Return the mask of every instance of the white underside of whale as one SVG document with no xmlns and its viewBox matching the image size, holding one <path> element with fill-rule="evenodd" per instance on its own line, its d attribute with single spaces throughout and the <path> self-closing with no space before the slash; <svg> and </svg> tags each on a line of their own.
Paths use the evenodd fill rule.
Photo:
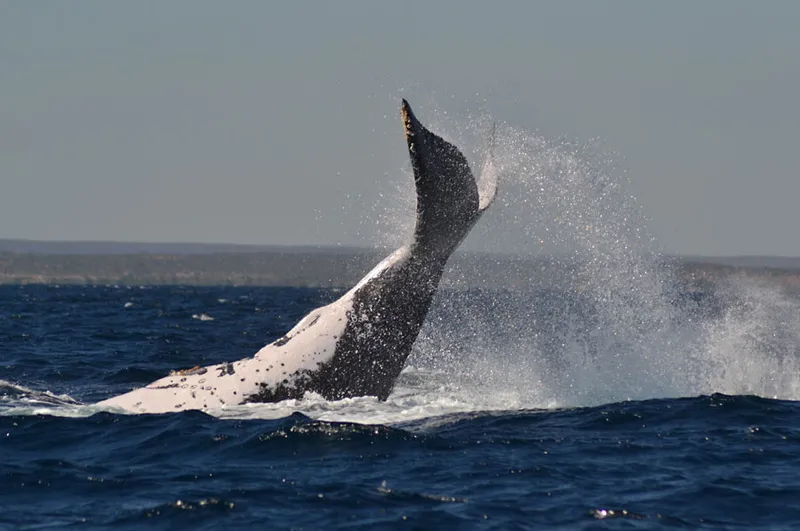
<svg viewBox="0 0 800 531">
<path fill-rule="evenodd" d="M 329 362 L 335 353 L 337 343 L 346 328 L 355 293 L 372 280 L 378 278 L 387 270 L 408 256 L 408 247 L 402 247 L 387 257 L 375 267 L 354 287 L 333 303 L 313 310 L 294 326 L 284 337 L 263 347 L 251 358 L 181 371 L 177 371 L 144 387 L 98 403 L 102 407 L 120 408 L 130 413 L 162 413 L 196 409 L 207 410 L 242 404 L 248 397 L 256 394 L 263 388 L 273 388 L 283 384 L 291 387 L 298 373 L 315 370 L 322 364 Z"/>
</svg>

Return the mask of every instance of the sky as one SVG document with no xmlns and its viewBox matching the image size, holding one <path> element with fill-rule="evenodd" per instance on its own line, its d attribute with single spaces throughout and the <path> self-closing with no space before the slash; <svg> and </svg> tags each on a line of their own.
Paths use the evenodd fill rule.
<svg viewBox="0 0 800 531">
<path fill-rule="evenodd" d="M 503 124 L 547 138 L 598 142 L 614 156 L 660 248 L 672 254 L 800 256 L 800 178 L 797 159 L 800 143 L 800 2 L 727 0 L 652 2 L 630 1 L 397 1 L 277 2 L 247 1 L 30 2 L 19 0 L 0 3 L 0 238 L 370 246 L 370 227 L 395 181 L 410 178 L 398 110 L 400 97 L 408 98 L 421 120 L 446 117 L 454 127 L 481 112 Z M 521 239 L 484 237 L 466 244 L 472 248 L 516 252 L 527 243 Z M 502 233 L 502 223 L 488 219 L 491 232 Z"/>
</svg>

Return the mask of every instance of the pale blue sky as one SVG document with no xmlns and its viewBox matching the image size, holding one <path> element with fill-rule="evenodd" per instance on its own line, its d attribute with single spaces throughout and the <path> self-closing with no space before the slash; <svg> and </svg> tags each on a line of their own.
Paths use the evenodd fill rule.
<svg viewBox="0 0 800 531">
<path fill-rule="evenodd" d="M 455 122 L 483 110 L 499 121 L 552 138 L 597 139 L 617 154 L 659 244 L 669 252 L 712 255 L 772 254 L 800 256 L 800 178 L 796 156 L 800 148 L 800 2 L 709 1 L 551 2 L 403 1 L 276 2 L 144 1 L 2 2 L 0 10 L 0 238 L 370 245 L 364 233 L 387 181 L 402 179 L 406 156 L 398 114 L 399 97 L 408 97 L 421 119 L 446 112 Z M 503 251 L 526 244 L 512 239 L 498 245 Z"/>
</svg>

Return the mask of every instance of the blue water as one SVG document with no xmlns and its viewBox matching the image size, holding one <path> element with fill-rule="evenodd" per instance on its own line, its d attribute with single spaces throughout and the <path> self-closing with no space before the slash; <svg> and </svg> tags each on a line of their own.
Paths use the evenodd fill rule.
<svg viewBox="0 0 800 531">
<path fill-rule="evenodd" d="M 385 404 L 366 397 L 330 403 L 316 397 L 274 405 L 243 406 L 223 411 L 134 416 L 99 410 L 92 403 L 156 379 L 172 369 L 246 357 L 283 333 L 308 310 L 340 295 L 330 290 L 259 288 L 1 286 L 0 295 L 0 529 L 60 527 L 131 529 L 331 529 L 643 529 L 676 528 L 739 529 L 797 529 L 800 525 L 800 406 L 796 400 L 796 300 L 750 289 L 737 291 L 737 300 L 716 296 L 668 297 L 656 306 L 648 304 L 649 319 L 613 328 L 628 319 L 595 301 L 555 292 L 526 294 L 471 292 L 443 293 L 392 397 Z"/>
</svg>

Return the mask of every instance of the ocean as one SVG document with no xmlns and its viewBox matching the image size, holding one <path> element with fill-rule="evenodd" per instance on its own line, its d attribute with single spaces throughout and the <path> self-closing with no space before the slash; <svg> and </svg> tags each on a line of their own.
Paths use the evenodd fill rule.
<svg viewBox="0 0 800 531">
<path fill-rule="evenodd" d="M 244 358 L 284 333 L 308 310 L 342 295 L 337 289 L 0 285 L 0 529 L 257 529 L 797 529 L 800 525 L 800 328 L 797 296 L 754 279 L 738 278 L 702 291 L 668 290 L 652 271 L 633 291 L 620 290 L 593 270 L 597 282 L 572 290 L 442 290 L 395 390 L 386 403 L 367 397 L 328 402 L 317 396 L 274 404 L 245 405 L 216 411 L 134 416 L 101 410 L 91 404 L 161 377 L 171 370 Z"/>
</svg>

